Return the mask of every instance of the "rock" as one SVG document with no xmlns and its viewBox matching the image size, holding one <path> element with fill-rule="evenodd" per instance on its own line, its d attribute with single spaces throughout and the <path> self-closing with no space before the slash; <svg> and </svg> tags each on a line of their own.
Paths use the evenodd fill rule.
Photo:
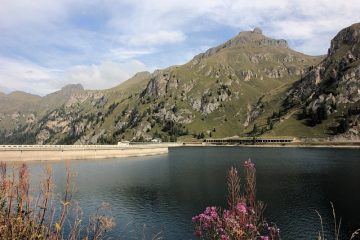
<svg viewBox="0 0 360 240">
<path fill-rule="evenodd" d="M 255 56 L 249 56 L 249 60 L 253 63 L 257 64 L 259 61 L 259 59 Z"/>
<path fill-rule="evenodd" d="M 256 46 L 272 46 L 282 48 L 288 48 L 288 45 L 286 40 L 280 39 L 275 39 L 269 38 L 263 35 L 261 29 L 257 28 L 256 27 L 253 31 L 249 31 L 241 32 L 235 37 L 231 39 L 225 43 L 213 48 L 208 49 L 205 53 L 200 54 L 194 57 L 194 60 L 197 60 L 211 56 L 215 54 L 225 48 L 235 47 Z"/>
<path fill-rule="evenodd" d="M 194 109 L 196 111 L 200 111 L 201 107 L 201 99 L 197 98 L 190 97 L 189 102 L 193 110 Z"/>
<path fill-rule="evenodd" d="M 36 139 L 37 144 L 44 144 L 46 140 L 48 140 L 50 138 L 50 134 L 49 130 L 45 129 L 42 130 L 37 134 Z"/>
<path fill-rule="evenodd" d="M 213 102 L 215 103 L 211 103 L 203 104 L 201 107 L 201 112 L 205 114 L 209 114 L 214 111 L 218 109 L 220 105 L 220 103 L 218 102 Z"/>
<path fill-rule="evenodd" d="M 244 81 L 250 81 L 252 77 L 253 78 L 254 77 L 254 73 L 250 70 L 245 70 L 247 71 L 243 71 L 242 74 L 244 77 Z"/>
<path fill-rule="evenodd" d="M 269 70 L 265 70 L 265 74 L 266 73 L 268 78 L 276 79 L 281 78 L 282 78 L 287 70 L 285 69 L 287 68 L 280 67 L 278 68 Z"/>
<path fill-rule="evenodd" d="M 149 96 L 152 97 L 157 98 L 163 95 L 168 91 L 171 84 L 176 84 L 173 80 L 172 83 L 168 83 L 171 78 L 170 77 L 168 72 L 158 70 L 154 72 L 152 77 L 149 82 L 145 90 L 141 93 L 141 97 Z"/>
<path fill-rule="evenodd" d="M 102 108 L 107 102 L 108 101 L 106 97 L 104 96 L 102 96 L 98 98 L 94 98 L 91 102 L 91 105 L 98 108 Z"/>
<path fill-rule="evenodd" d="M 255 29 L 254 27 L 253 33 L 258 34 L 262 34 L 262 30 L 260 28 L 256 27 Z"/>
<path fill-rule="evenodd" d="M 15 112 L 11 114 L 11 119 L 17 121 L 20 116 L 21 115 L 17 112 Z"/>
<path fill-rule="evenodd" d="M 332 39 L 331 44 L 329 51 L 329 56 L 334 55 L 337 51 L 339 49 L 345 45 L 351 46 L 355 46 L 360 43 L 360 23 L 356 23 L 342 30 Z M 358 48 L 354 48 L 355 51 L 352 53 L 356 58 L 360 57 L 360 49 Z"/>
<path fill-rule="evenodd" d="M 63 91 L 67 91 L 72 92 L 83 91 L 84 89 L 82 85 L 80 84 L 69 84 L 65 86 L 60 90 Z"/>
<path fill-rule="evenodd" d="M 27 124 L 31 124 L 36 122 L 36 118 L 34 114 L 33 113 L 29 113 L 31 114 L 28 114 L 26 121 Z"/>
<path fill-rule="evenodd" d="M 248 104 L 247 108 L 248 108 L 247 114 L 246 115 L 246 119 L 243 125 L 244 125 L 244 127 L 250 126 L 248 125 L 253 122 L 264 110 L 263 109 L 264 106 L 260 100 L 259 99 L 258 103 L 252 106 Z"/>
<path fill-rule="evenodd" d="M 123 130 L 126 125 L 126 122 L 119 122 L 121 121 L 117 122 L 116 127 L 116 129 L 121 130 Z"/>
</svg>

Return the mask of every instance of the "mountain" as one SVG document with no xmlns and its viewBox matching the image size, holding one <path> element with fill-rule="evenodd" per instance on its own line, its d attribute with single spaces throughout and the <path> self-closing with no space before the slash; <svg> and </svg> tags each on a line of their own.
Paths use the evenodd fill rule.
<svg viewBox="0 0 360 240">
<path fill-rule="evenodd" d="M 30 122 L 35 121 L 39 118 L 43 117 L 50 111 L 57 108 L 61 107 L 64 103 L 68 101 L 73 94 L 83 90 L 83 87 L 80 85 L 71 85 L 64 86 L 61 90 L 50 94 L 43 97 L 19 91 L 15 91 L 8 94 L 0 94 L 0 126 L 2 130 L 15 129 Z"/>
<path fill-rule="evenodd" d="M 359 136 L 360 126 L 358 121 L 360 113 L 360 27 L 360 23 L 357 23 L 340 31 L 332 41 L 326 57 L 321 63 L 310 67 L 305 75 L 291 87 L 283 104 L 286 114 L 291 113 L 292 117 L 287 116 L 288 120 L 278 125 L 274 133 L 279 134 L 286 132 L 292 135 L 299 135 L 300 131 L 304 134 L 321 137 L 342 134 L 342 136 L 354 137 Z"/>
<path fill-rule="evenodd" d="M 34 107 L 41 97 L 36 95 L 31 94 L 19 91 L 15 91 L 8 94 L 2 93 L 0 96 L 0 105 L 1 113 L 11 113 L 15 111 L 24 111 L 28 110 L 33 111 L 36 109 Z"/>
<path fill-rule="evenodd" d="M 84 90 L 78 86 L 67 87 L 58 92 L 41 98 L 37 104 L 42 108 L 26 114 L 36 116 L 25 121 L 11 121 L 13 125 L 7 126 L 2 123 L 11 117 L 0 110 L 0 129 L 0 143 L 77 144 L 114 143 L 123 139 L 130 140 L 145 140 L 155 138 L 166 140 L 190 140 L 197 138 L 270 135 L 320 137 L 350 135 L 349 131 L 357 133 L 354 123 L 358 94 L 359 45 L 359 23 L 339 32 L 333 40 L 327 56 L 309 56 L 290 49 L 285 40 L 268 38 L 257 28 L 252 31 L 241 32 L 229 41 L 196 56 L 186 64 L 150 72 L 142 72 L 121 84 L 111 89 L 95 91 Z M 314 119 L 315 113 L 318 119 Z"/>
<path fill-rule="evenodd" d="M 39 104 L 39 108 L 43 111 L 45 112 L 49 110 L 55 109 L 60 107 L 68 101 L 73 95 L 84 92 L 84 87 L 80 84 L 70 84 L 65 86 L 60 90 L 55 92 L 47 95 L 42 98 L 40 103 Z"/>
</svg>

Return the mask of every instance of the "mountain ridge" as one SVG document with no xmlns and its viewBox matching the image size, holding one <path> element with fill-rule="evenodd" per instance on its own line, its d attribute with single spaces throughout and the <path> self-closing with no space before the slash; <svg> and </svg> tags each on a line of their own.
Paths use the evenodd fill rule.
<svg viewBox="0 0 360 240">
<path fill-rule="evenodd" d="M 252 31 L 244 31 L 239 33 L 238 35 L 224 43 L 217 46 L 209 49 L 203 53 L 198 54 L 193 58 L 201 58 L 210 56 L 220 51 L 225 48 L 236 47 L 243 47 L 247 45 L 252 44 L 259 46 L 259 47 L 264 46 L 273 46 L 287 48 L 289 47 L 287 41 L 282 39 L 276 40 L 278 39 L 273 39 L 265 36 L 260 28 L 256 28 Z"/>
<path fill-rule="evenodd" d="M 316 69 L 329 68 L 323 64 L 341 65 L 341 59 L 334 58 L 329 60 L 330 52 L 338 46 L 341 50 L 333 52 L 333 56 L 337 56 L 344 48 L 337 43 L 349 43 L 350 49 L 356 60 L 343 66 L 351 70 L 359 65 L 357 52 L 359 47 L 353 44 L 348 36 L 354 36 L 345 29 L 339 32 L 333 43 L 328 56 L 309 56 L 290 49 L 285 40 L 269 38 L 263 35 L 261 30 L 257 28 L 252 31 L 242 32 L 230 40 L 196 56 L 187 63 L 155 71 L 138 73 L 128 80 L 112 88 L 104 90 L 84 90 L 79 88 L 66 96 L 54 107 L 49 107 L 41 113 L 17 114 L 25 117 L 6 126 L 4 122 L 11 117 L 0 113 L 0 128 L 0 142 L 6 142 L 48 144 L 83 144 L 114 143 L 123 139 L 140 141 L 158 138 L 168 141 L 237 136 L 284 135 L 319 137 L 325 137 L 340 134 L 346 135 L 351 131 L 356 132 L 359 126 L 352 122 L 356 114 L 349 121 L 345 132 L 336 132 L 341 124 L 337 118 L 340 111 L 347 103 L 335 112 L 328 111 L 329 118 L 312 126 L 308 124 L 309 115 L 300 120 L 301 113 L 306 112 L 304 108 L 315 105 L 309 101 L 305 106 L 296 104 L 296 97 L 311 98 L 301 92 L 302 82 L 309 82 L 308 86 L 314 86 L 314 82 L 321 81 L 327 82 L 327 75 L 318 74 Z M 346 92 L 347 81 L 340 90 Z M 317 88 L 308 88 L 317 95 Z M 355 82 L 358 81 L 355 70 Z M 353 28 L 358 29 L 356 23 Z"/>
</svg>

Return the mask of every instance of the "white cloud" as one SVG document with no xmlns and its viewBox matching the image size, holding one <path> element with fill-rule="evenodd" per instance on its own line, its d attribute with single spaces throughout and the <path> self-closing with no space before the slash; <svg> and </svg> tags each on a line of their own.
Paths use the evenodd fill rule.
<svg viewBox="0 0 360 240">
<path fill-rule="evenodd" d="M 53 80 L 55 80 L 60 71 L 56 69 L 46 68 L 40 66 L 24 60 L 17 60 L 4 58 L 0 58 L 0 84 L 4 85 L 11 89 L 14 89 L 29 92 L 40 94 L 51 92 L 55 90 L 54 84 Z"/>
<path fill-rule="evenodd" d="M 87 89 L 103 89 L 115 86 L 128 79 L 138 72 L 147 70 L 151 70 L 145 65 L 141 62 L 136 60 L 131 60 L 126 62 L 121 63 L 111 62 L 104 62 L 98 65 L 92 65 L 88 66 L 84 65 L 72 67 L 73 68 L 68 69 L 65 75 L 66 81 L 68 83 L 80 83 Z"/>
<path fill-rule="evenodd" d="M 117 48 L 115 49 L 111 49 L 109 54 L 107 54 L 107 58 L 115 60 L 132 59 L 143 55 L 147 55 L 153 53 L 154 51 L 154 49 L 134 48 Z"/>
<path fill-rule="evenodd" d="M 180 31 L 161 31 L 157 32 L 154 32 L 144 33 L 133 35 L 127 35 L 119 37 L 119 42 L 126 45 L 135 46 L 144 46 L 162 45 L 172 43 L 178 43 L 183 41 L 187 38 L 186 37 L 184 33 Z"/>
<path fill-rule="evenodd" d="M 198 0 L 89 0 L 85 1 L 67 0 L 59 0 L 55 1 L 43 0 L 26 1 L 22 0 L 1 0 L 0 15 L 0 83 L 10 88 L 43 94 L 57 89 L 70 82 L 80 82 L 87 88 L 104 88 L 113 86 L 131 76 L 137 71 L 154 69 L 148 66 L 169 66 L 192 58 L 202 46 L 211 46 L 214 42 L 211 36 L 215 35 L 222 41 L 226 41 L 222 27 L 236 32 L 260 26 L 269 37 L 287 39 L 296 50 L 311 54 L 325 54 L 332 38 L 341 29 L 360 20 L 360 5 L 357 0 L 316 0 Z"/>
<path fill-rule="evenodd" d="M 0 58 L 0 86 L 6 86 L 7 90 L 14 89 L 33 93 L 43 95 L 53 92 L 62 88 L 64 85 L 74 83 L 79 83 L 83 85 L 85 89 L 104 89 L 113 87 L 128 79 L 136 73 L 142 71 L 149 70 L 153 70 L 141 62 L 136 60 L 130 60 L 122 63 L 107 61 L 99 64 L 85 65 L 78 65 L 62 70 L 48 68 L 37 65 L 26 61 Z"/>
<path fill-rule="evenodd" d="M 304 51 L 309 54 L 325 54 L 328 47 L 329 47 L 331 38 L 339 31 L 343 28 L 360 21 L 360 5 L 357 0 L 338 1 L 336 0 L 320 0 L 316 1 L 310 0 L 276 0 L 270 1 L 256 0 L 250 1 L 220 1 L 225 3 L 220 8 L 212 9 L 208 16 L 209 18 L 219 23 L 241 29 L 250 29 L 257 26 L 264 28 L 268 36 L 285 39 L 298 44 L 291 46 L 300 51 Z"/>
<path fill-rule="evenodd" d="M 248 30 L 258 26 L 262 27 L 269 36 L 279 38 L 284 38 L 297 45 L 291 46 L 300 51 L 304 51 L 309 54 L 325 54 L 331 39 L 340 29 L 359 21 L 360 4 L 355 0 L 338 1 L 334 0 L 269 0 L 200 0 L 196 1 L 190 0 L 134 0 L 125 1 L 131 12 L 125 15 L 113 13 L 122 10 L 112 4 L 111 17 L 108 23 L 109 27 L 116 30 L 121 30 L 120 36 L 125 35 L 124 40 L 135 45 L 140 45 L 144 47 L 150 46 L 157 42 L 161 45 L 161 43 L 167 43 L 166 36 L 163 42 L 155 36 L 164 32 L 178 32 L 183 34 L 187 39 L 180 38 L 181 41 L 172 41 L 175 43 L 192 39 L 191 31 L 206 31 L 212 28 L 214 23 L 238 30 Z M 150 40 L 145 37 L 149 36 Z"/>
</svg>

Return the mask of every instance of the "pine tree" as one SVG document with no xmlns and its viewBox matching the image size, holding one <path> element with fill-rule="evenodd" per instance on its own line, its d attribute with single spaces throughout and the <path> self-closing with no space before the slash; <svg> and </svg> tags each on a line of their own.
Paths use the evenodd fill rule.
<svg viewBox="0 0 360 240">
<path fill-rule="evenodd" d="M 350 128 L 348 119 L 347 118 L 346 116 L 344 119 L 343 117 L 340 121 L 337 129 L 338 133 L 345 133 Z"/>
</svg>

